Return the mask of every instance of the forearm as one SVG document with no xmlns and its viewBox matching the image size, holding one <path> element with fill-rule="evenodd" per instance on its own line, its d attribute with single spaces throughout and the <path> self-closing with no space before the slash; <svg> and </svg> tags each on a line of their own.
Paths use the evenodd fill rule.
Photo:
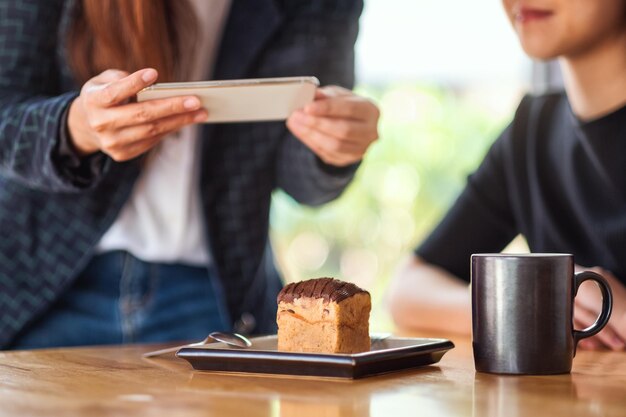
<svg viewBox="0 0 626 417">
<path fill-rule="evenodd" d="M 63 78 L 57 60 L 61 40 L 57 36 L 64 8 L 68 2 L 61 0 L 40 1 L 36 0 L 8 1 L 0 0 L 0 16 L 5 17 L 0 19 L 0 38 L 4 41 L 0 53 L 0 137 L 0 176 L 30 188 L 51 192 L 65 192 L 78 191 L 84 188 L 84 184 L 78 184 L 65 166 L 66 159 L 58 154 L 65 127 L 65 115 L 77 92 L 63 92 L 59 81 Z"/>
<path fill-rule="evenodd" d="M 0 95 L 0 174 L 33 188 L 49 191 L 73 191 L 77 189 L 76 185 L 68 178 L 63 175 L 54 156 L 58 148 L 63 127 L 63 115 L 75 96 L 75 93 L 68 93 L 54 97 L 22 97 L 19 93 Z"/>
<path fill-rule="evenodd" d="M 442 269 L 428 263 L 412 255 L 400 268 L 389 287 L 388 300 L 390 312 L 396 324 L 401 328 L 425 330 L 435 330 L 465 334 L 469 334 L 471 330 L 471 303 L 469 287 L 465 282 Z"/>
</svg>

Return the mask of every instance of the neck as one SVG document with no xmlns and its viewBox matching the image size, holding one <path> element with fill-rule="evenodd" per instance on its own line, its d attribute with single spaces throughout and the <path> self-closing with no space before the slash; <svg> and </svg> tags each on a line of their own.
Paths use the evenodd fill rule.
<svg viewBox="0 0 626 417">
<path fill-rule="evenodd" d="M 626 33 L 622 33 L 621 36 L 617 36 L 601 44 L 582 53 L 570 56 L 564 56 L 560 60 L 569 101 L 576 116 L 583 120 L 591 120 L 610 113 L 626 104 Z"/>
</svg>

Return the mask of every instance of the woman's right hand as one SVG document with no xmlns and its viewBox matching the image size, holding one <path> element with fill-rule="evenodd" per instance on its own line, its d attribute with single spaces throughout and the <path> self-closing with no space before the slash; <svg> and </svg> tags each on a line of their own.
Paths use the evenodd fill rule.
<svg viewBox="0 0 626 417">
<path fill-rule="evenodd" d="M 139 91 L 155 82 L 158 75 L 156 70 L 148 68 L 130 74 L 117 70 L 107 70 L 86 82 L 82 88 L 80 94 L 70 106 L 68 118 L 68 127 L 72 143 L 77 152 L 82 156 L 101 151 L 118 162 L 132 159 L 146 152 L 156 145 L 166 135 L 176 131 L 187 125 L 204 121 L 208 116 L 207 111 L 201 107 L 201 101 L 196 96 L 184 96 L 152 100 L 139 103 L 130 101 Z"/>
</svg>

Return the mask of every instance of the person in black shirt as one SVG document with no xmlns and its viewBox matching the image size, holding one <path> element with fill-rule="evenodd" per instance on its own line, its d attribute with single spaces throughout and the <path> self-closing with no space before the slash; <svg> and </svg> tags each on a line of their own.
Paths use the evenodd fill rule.
<svg viewBox="0 0 626 417">
<path fill-rule="evenodd" d="M 470 176 L 466 187 L 443 220 L 401 269 L 391 284 L 389 292 L 390 309 L 396 323 L 402 327 L 430 329 L 469 333 L 471 328 L 470 294 L 468 288 L 471 253 L 499 252 L 519 233 L 525 237 L 532 252 L 558 252 L 573 253 L 577 264 L 600 273 L 610 282 L 615 297 L 611 321 L 601 333 L 580 343 L 581 348 L 606 347 L 617 350 L 625 349 L 626 333 L 626 2 L 622 0 L 595 2 L 583 0 L 503 0 L 504 6 L 526 53 L 537 59 L 559 58 L 567 92 L 524 98 L 518 108 L 513 121 L 492 146 L 478 170 Z M 575 322 L 577 328 L 587 327 L 595 321 L 601 305 L 598 289 L 583 286 L 576 297 Z"/>
</svg>

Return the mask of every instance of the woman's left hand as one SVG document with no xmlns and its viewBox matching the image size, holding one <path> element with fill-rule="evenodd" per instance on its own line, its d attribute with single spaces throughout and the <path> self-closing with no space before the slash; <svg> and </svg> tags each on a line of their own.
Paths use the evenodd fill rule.
<svg viewBox="0 0 626 417">
<path fill-rule="evenodd" d="M 315 153 L 325 163 L 336 166 L 346 166 L 361 160 L 369 146 L 378 138 L 378 131 L 377 127 L 380 113 L 376 105 L 369 100 L 354 94 L 349 90 L 336 86 L 327 86 L 317 90 L 314 102 L 307 105 L 304 109 L 293 112 L 287 121 L 287 126 L 292 133 Z"/>
</svg>

